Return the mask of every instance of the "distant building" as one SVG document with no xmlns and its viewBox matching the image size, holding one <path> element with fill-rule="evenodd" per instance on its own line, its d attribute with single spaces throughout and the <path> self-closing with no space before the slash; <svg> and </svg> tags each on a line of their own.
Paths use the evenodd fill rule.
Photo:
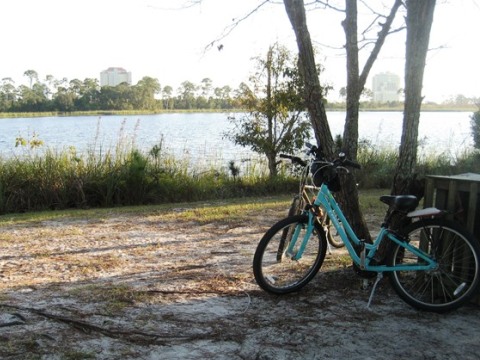
<svg viewBox="0 0 480 360">
<path fill-rule="evenodd" d="M 379 103 L 393 102 L 397 102 L 400 100 L 400 96 L 399 92 L 400 88 L 400 77 L 397 75 L 389 72 L 377 74 L 373 78 L 372 85 L 373 97 L 373 101 Z"/>
<path fill-rule="evenodd" d="M 127 72 L 125 69 L 118 67 L 111 67 L 105 70 L 100 73 L 100 86 L 116 86 L 120 84 L 125 82 L 131 85 L 132 82 L 131 77 L 131 72 Z"/>
</svg>

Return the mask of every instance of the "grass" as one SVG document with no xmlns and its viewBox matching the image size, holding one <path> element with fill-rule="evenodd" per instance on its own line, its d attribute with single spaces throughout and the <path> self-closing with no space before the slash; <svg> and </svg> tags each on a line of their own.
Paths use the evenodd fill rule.
<svg viewBox="0 0 480 360">
<path fill-rule="evenodd" d="M 24 155 L 12 158 L 0 158 L 0 214 L 50 210 L 104 208 L 175 203 L 187 203 L 201 201 L 213 201 L 245 197 L 254 198 L 294 193 L 297 188 L 297 180 L 289 165 L 283 163 L 280 167 L 280 175 L 274 178 L 269 177 L 265 164 L 253 162 L 239 174 L 233 173 L 236 163 L 229 167 L 216 165 L 219 161 L 201 168 L 185 159 L 176 159 L 164 149 L 163 140 L 145 153 L 135 149 L 135 134 L 132 139 L 125 138 L 122 129 L 114 149 L 103 149 L 95 139 L 93 147 L 84 154 L 79 154 L 74 147 L 61 151 L 43 148 L 43 143 L 34 135 L 29 139 L 18 138 L 17 142 L 24 150 Z M 374 147 L 371 143 L 360 142 L 358 160 L 363 169 L 355 172 L 360 190 L 390 188 L 398 157 L 396 150 Z M 480 154 L 472 150 L 457 154 L 447 154 L 431 155 L 421 158 L 415 171 L 421 178 L 429 174 L 451 175 L 467 172 L 480 172 Z M 201 218 L 202 214 L 189 214 Z"/>
<path fill-rule="evenodd" d="M 203 202 L 187 202 L 171 204 L 132 206 L 109 208 L 83 209 L 33 212 L 18 214 L 8 214 L 0 216 L 0 226 L 26 224 L 32 224 L 59 219 L 69 219 L 73 220 L 82 219 L 95 219 L 99 221 L 107 219 L 114 214 L 127 216 L 132 215 L 155 216 L 160 216 L 167 220 L 173 220 L 183 222 L 188 222 L 195 221 L 199 223 L 208 223 L 216 221 L 223 222 L 229 222 L 235 219 L 239 221 L 246 220 L 248 214 L 270 208 L 286 208 L 290 205 L 291 196 L 282 195 L 281 196 L 257 198 L 234 198 L 227 201 L 223 200 L 214 200 L 207 203 Z M 2 237 L 9 238 L 8 234 L 3 234 Z"/>
<path fill-rule="evenodd" d="M 231 175 L 228 168 L 199 168 L 185 160 L 177 160 L 164 150 L 162 142 L 147 152 L 141 152 L 133 147 L 134 140 L 118 143 L 113 150 L 90 149 L 86 154 L 78 154 L 74 147 L 60 152 L 48 149 L 42 152 L 36 150 L 43 145 L 38 139 L 23 139 L 18 143 L 26 147 L 24 156 L 12 158 L 0 158 L 0 213 L 39 211 L 49 209 L 88 208 L 186 202 L 214 199 L 221 199 L 245 196 L 262 196 L 291 190 L 296 187 L 296 180 L 284 172 L 280 177 L 270 178 L 262 166 L 253 166 L 244 171 L 241 178 Z"/>
<path fill-rule="evenodd" d="M 282 168 L 279 176 L 271 179 L 260 166 L 255 168 L 239 177 L 234 177 L 224 168 L 198 169 L 180 160 L 176 160 L 162 152 L 161 146 L 146 154 L 134 150 L 118 149 L 114 152 L 106 152 L 102 156 L 92 153 L 82 156 L 75 153 L 74 149 L 61 153 L 47 152 L 41 156 L 32 155 L 24 158 L 0 159 L 0 214 L 50 210 L 106 208 L 121 206 L 178 203 L 232 199 L 242 197 L 260 197 L 294 193 L 297 187 L 297 180 L 288 167 Z M 390 187 L 397 160 L 396 152 L 366 147 L 359 152 L 358 159 L 363 169 L 355 172 L 360 190 Z M 421 159 L 416 171 L 420 178 L 428 174 L 450 175 L 468 172 L 480 172 L 480 155 L 475 152 L 467 152 L 452 158 L 442 154 Z"/>
<path fill-rule="evenodd" d="M 137 302 L 143 302 L 147 300 L 148 296 L 143 292 L 135 290 L 133 287 L 125 284 L 90 284 L 70 290 L 70 295 L 88 302 L 98 303 L 102 303 L 104 311 L 110 314 L 119 312 Z"/>
<path fill-rule="evenodd" d="M 390 189 L 369 189 L 365 190 L 359 190 L 359 198 L 360 206 L 363 212 L 366 213 L 378 216 L 383 216 L 387 209 L 386 205 L 379 201 L 380 196 L 390 194 Z"/>
<path fill-rule="evenodd" d="M 163 219 L 183 223 L 194 222 L 198 224 L 243 222 L 249 220 L 253 216 L 258 216 L 262 211 L 288 209 L 291 201 L 291 195 L 274 196 L 250 198 L 234 198 L 226 200 L 218 200 L 169 204 L 141 206 L 130 206 L 110 208 L 102 208 L 79 210 L 70 210 L 33 212 L 20 214 L 9 214 L 0 216 L 0 226 L 37 224 L 46 221 L 53 221 L 59 219 L 69 219 L 73 220 L 92 219 L 103 221 L 114 215 L 129 216 L 159 217 Z M 364 213 L 371 213 L 382 216 L 386 210 L 385 205 L 378 200 L 379 196 L 390 192 L 385 189 L 360 190 L 359 196 L 361 207 Z M 14 237 L 3 232 L 0 239 L 14 241 Z"/>
</svg>

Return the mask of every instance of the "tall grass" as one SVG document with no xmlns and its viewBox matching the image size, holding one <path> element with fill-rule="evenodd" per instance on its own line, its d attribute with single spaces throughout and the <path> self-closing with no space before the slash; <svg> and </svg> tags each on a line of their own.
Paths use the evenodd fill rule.
<svg viewBox="0 0 480 360">
<path fill-rule="evenodd" d="M 297 181 L 293 173 L 287 168 L 281 167 L 279 176 L 271 180 L 264 164 L 257 162 L 242 164 L 240 173 L 237 164 L 232 163 L 227 166 L 214 165 L 197 167 L 186 159 L 175 158 L 164 149 L 162 140 L 146 153 L 138 150 L 135 145 L 135 136 L 127 137 L 121 130 L 116 146 L 112 149 L 105 149 L 97 141 L 97 136 L 91 150 L 79 155 L 74 147 L 60 151 L 44 148 L 41 142 L 20 142 L 24 147 L 24 154 L 11 158 L 0 158 L 0 214 L 50 209 L 105 207 L 182 202 L 292 193 L 297 190 Z M 363 169 L 355 172 L 360 189 L 384 189 L 390 187 L 398 156 L 396 150 L 376 148 L 370 144 L 363 144 L 359 149 L 358 159 Z M 429 155 L 421 158 L 416 170 L 420 177 L 431 174 L 451 175 L 467 172 L 480 172 L 480 154 L 472 150 L 453 156 L 449 154 Z"/>
<path fill-rule="evenodd" d="M 393 179 L 393 175 L 395 170 L 396 161 L 398 157 L 396 150 L 385 148 L 380 149 L 372 145 L 368 142 L 360 142 L 357 158 L 362 167 L 361 171 L 356 171 L 356 178 L 360 188 L 389 188 Z"/>
<path fill-rule="evenodd" d="M 379 188 L 390 188 L 398 159 L 398 149 L 378 148 L 367 142 L 363 142 L 359 147 L 358 158 L 358 162 L 362 165 L 362 170 L 356 172 L 356 177 L 360 187 L 368 189 Z M 423 155 L 417 159 L 417 166 L 414 171 L 420 179 L 428 175 L 443 175 L 448 176 L 471 172 L 476 173 L 480 173 L 480 152 L 471 148 L 470 150 L 465 150 L 457 154 L 446 152 L 438 154 L 432 154 Z"/>
<path fill-rule="evenodd" d="M 154 204 L 172 202 L 183 202 L 234 197 L 275 194 L 296 189 L 296 180 L 284 173 L 275 179 L 270 179 L 266 172 L 252 164 L 243 167 L 240 173 L 232 174 L 229 167 L 198 168 L 185 159 L 176 159 L 165 150 L 162 141 L 147 152 L 139 151 L 135 145 L 135 137 L 126 137 L 121 129 L 116 147 L 107 150 L 97 143 L 98 132 L 93 147 L 84 154 L 78 154 L 74 147 L 61 151 L 40 148 L 41 143 L 34 146 L 28 140 L 21 144 L 25 146 L 23 155 L 12 158 L 0 158 L 0 213 L 22 212 L 35 210 L 121 206 L 126 205 Z"/>
</svg>

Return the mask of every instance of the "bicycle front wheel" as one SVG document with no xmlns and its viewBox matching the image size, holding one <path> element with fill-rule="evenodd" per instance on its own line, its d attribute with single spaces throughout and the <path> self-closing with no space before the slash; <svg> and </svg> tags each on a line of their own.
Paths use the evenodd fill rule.
<svg viewBox="0 0 480 360">
<path fill-rule="evenodd" d="M 419 309 L 437 312 L 446 312 L 457 308 L 466 302 L 475 294 L 479 280 L 479 260 L 480 248 L 476 240 L 466 231 L 454 223 L 444 219 L 431 219 L 415 222 L 404 229 L 403 234 L 408 242 L 431 256 L 438 264 L 437 269 L 418 271 L 393 271 L 390 275 L 391 284 L 399 296 L 410 305 Z M 420 258 L 396 243 L 388 257 L 388 264 L 392 266 L 403 264 L 423 264 Z"/>
<path fill-rule="evenodd" d="M 324 261 L 327 243 L 323 229 L 315 221 L 313 231 L 307 241 L 304 249 L 300 258 L 296 259 L 300 247 L 304 242 L 308 227 L 308 215 L 297 215 L 282 220 L 270 228 L 262 238 L 256 250 L 253 261 L 253 270 L 256 281 L 261 288 L 269 293 L 284 294 L 300 290 L 305 285 L 316 275 Z"/>
</svg>

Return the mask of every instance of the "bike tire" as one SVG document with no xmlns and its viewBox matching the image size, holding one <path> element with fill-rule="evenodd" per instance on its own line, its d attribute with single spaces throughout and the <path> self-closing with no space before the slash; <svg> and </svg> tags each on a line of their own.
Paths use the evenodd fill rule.
<svg viewBox="0 0 480 360">
<path fill-rule="evenodd" d="M 284 294 L 297 291 L 304 287 L 318 272 L 325 258 L 327 244 L 325 234 L 319 225 L 315 222 L 315 229 L 310 237 L 302 257 L 300 260 L 294 260 L 292 256 L 286 254 L 289 242 L 284 249 L 281 258 L 278 260 L 278 254 L 279 244 L 284 236 L 285 230 L 290 234 L 286 239 L 291 240 L 293 231 L 298 225 L 301 230 L 301 234 L 298 239 L 295 250 L 297 250 L 308 224 L 308 215 L 295 215 L 297 216 L 288 217 L 280 221 L 274 225 L 264 234 L 257 247 L 253 260 L 253 271 L 256 282 L 262 289 L 270 293 L 277 294 Z"/>
<path fill-rule="evenodd" d="M 421 249 L 436 259 L 439 265 L 438 269 L 426 271 L 394 271 L 389 274 L 391 285 L 399 296 L 408 304 L 418 309 L 441 313 L 453 310 L 463 305 L 476 294 L 479 282 L 479 272 L 480 246 L 475 238 L 455 223 L 441 218 L 418 221 L 411 224 L 402 231 L 402 236 L 411 244 Z M 394 244 L 387 256 L 387 265 L 392 266 L 399 264 L 410 264 L 419 263 L 418 257 L 398 244 Z"/>
</svg>

